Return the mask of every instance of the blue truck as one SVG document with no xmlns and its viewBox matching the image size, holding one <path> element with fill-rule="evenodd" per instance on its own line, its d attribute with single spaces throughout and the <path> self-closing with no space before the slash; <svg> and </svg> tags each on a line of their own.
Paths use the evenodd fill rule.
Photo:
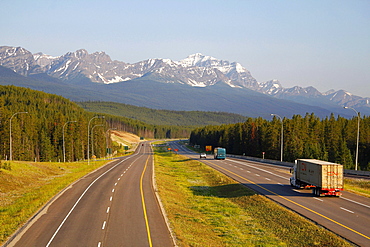
<svg viewBox="0 0 370 247">
<path fill-rule="evenodd" d="M 224 148 L 218 147 L 214 149 L 214 159 L 220 159 L 225 160 L 226 156 L 226 149 Z"/>
</svg>

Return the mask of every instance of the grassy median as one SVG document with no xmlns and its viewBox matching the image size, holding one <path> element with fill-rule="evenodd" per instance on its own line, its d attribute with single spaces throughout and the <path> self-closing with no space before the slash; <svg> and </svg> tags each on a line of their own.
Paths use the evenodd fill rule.
<svg viewBox="0 0 370 247">
<path fill-rule="evenodd" d="M 179 246 L 352 246 L 334 234 L 316 225 L 310 221 L 292 212 L 262 196 L 257 194 L 226 176 L 199 162 L 167 151 L 165 147 L 157 147 L 155 151 L 155 166 L 158 191 Z"/>
<path fill-rule="evenodd" d="M 348 191 L 367 197 L 370 197 L 370 181 L 368 180 L 363 179 L 345 178 L 344 181 L 344 188 L 347 192 Z"/>
</svg>

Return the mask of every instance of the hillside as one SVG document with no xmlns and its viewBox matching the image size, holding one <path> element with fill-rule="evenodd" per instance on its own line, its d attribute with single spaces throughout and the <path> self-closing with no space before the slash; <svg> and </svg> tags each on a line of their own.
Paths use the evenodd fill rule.
<svg viewBox="0 0 370 247">
<path fill-rule="evenodd" d="M 119 103 L 111 102 L 104 102 L 90 101 L 88 102 L 75 102 L 80 106 L 86 110 L 92 112 L 103 113 L 135 119 L 153 125 L 165 125 L 188 126 L 199 126 L 210 125 L 229 124 L 247 121 L 247 117 L 236 114 L 223 112 L 213 112 L 191 111 L 181 111 L 159 110 Z"/>
<path fill-rule="evenodd" d="M 95 156 L 103 158 L 106 154 L 106 132 L 109 128 L 113 128 L 119 131 L 129 132 L 144 138 L 181 138 L 190 136 L 190 127 L 153 125 L 144 123 L 138 120 L 119 116 L 110 115 L 106 113 L 95 113 L 86 111 L 75 103 L 61 96 L 46 93 L 21 87 L 9 86 L 0 86 L 0 140 L 2 144 L 0 147 L 0 159 L 8 159 L 12 157 L 15 160 L 50 161 L 59 161 L 64 159 L 63 144 L 65 142 L 65 156 L 66 160 L 72 161 L 84 159 L 88 158 L 88 146 L 89 142 L 87 133 L 90 127 L 90 136 L 94 134 L 94 140 L 102 140 L 101 144 L 97 142 L 90 143 L 90 147 L 94 146 Z M 100 128 L 92 129 L 94 125 L 101 126 Z M 96 115 L 101 115 L 106 118 L 97 118 Z M 8 137 L 11 132 L 11 138 Z"/>
</svg>

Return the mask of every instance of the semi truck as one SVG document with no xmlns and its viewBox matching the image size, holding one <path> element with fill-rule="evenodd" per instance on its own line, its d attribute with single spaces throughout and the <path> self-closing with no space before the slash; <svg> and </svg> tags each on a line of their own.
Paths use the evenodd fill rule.
<svg viewBox="0 0 370 247">
<path fill-rule="evenodd" d="M 226 156 L 226 150 L 225 148 L 217 147 L 214 150 L 214 159 L 221 159 L 225 160 Z"/>
<path fill-rule="evenodd" d="M 290 179 L 291 186 L 298 188 L 312 188 L 313 195 L 320 196 L 336 196 L 340 197 L 342 195 L 343 185 L 343 165 L 315 159 L 297 159 L 294 166 L 291 170 L 292 176 Z"/>
</svg>

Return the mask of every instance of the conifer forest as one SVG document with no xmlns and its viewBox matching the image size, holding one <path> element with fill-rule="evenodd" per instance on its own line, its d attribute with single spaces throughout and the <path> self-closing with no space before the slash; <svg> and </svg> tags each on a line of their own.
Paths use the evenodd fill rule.
<svg viewBox="0 0 370 247">
<path fill-rule="evenodd" d="M 271 121 L 260 118 L 250 118 L 243 123 L 215 126 L 200 127 L 191 132 L 190 143 L 200 145 L 204 150 L 205 146 L 221 147 L 225 147 L 228 153 L 262 158 L 264 153 L 264 158 L 269 159 L 280 160 L 281 150 L 281 130 L 283 126 L 283 161 L 293 162 L 296 158 L 313 158 L 343 164 L 346 169 L 355 169 L 355 162 L 357 139 L 358 117 L 356 116 L 350 119 L 332 115 L 324 119 L 320 119 L 312 113 L 304 116 L 296 115 L 289 119 L 286 118 L 282 119 L 283 125 L 280 118 L 274 117 Z M 358 170 L 370 170 L 370 117 L 362 116 L 360 120 L 358 163 Z"/>
<path fill-rule="evenodd" d="M 65 152 L 66 161 L 76 161 L 86 159 L 88 153 L 97 157 L 105 157 L 108 144 L 111 145 L 107 136 L 109 129 L 114 129 L 129 132 L 145 138 L 176 138 L 189 136 L 190 130 L 175 126 L 156 126 L 147 124 L 133 119 L 105 114 L 98 114 L 86 111 L 75 103 L 68 100 L 60 96 L 54 95 L 21 87 L 9 86 L 0 86 L 0 159 L 7 160 L 52 161 L 63 161 Z M 88 148 L 88 136 L 90 139 L 90 145 Z M 63 146 L 63 135 L 65 144 Z"/>
</svg>

